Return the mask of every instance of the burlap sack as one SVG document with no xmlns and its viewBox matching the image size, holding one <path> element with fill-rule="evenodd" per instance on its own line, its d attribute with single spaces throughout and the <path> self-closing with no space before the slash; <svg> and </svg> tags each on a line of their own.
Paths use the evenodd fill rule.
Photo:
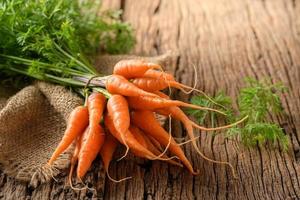
<svg viewBox="0 0 300 200">
<path fill-rule="evenodd" d="M 73 147 L 71 147 L 63 154 L 58 158 L 53 167 L 45 165 L 61 138 L 66 126 L 66 122 L 72 109 L 83 103 L 82 99 L 74 93 L 64 87 L 43 82 L 37 82 L 34 84 L 26 87 L 16 93 L 12 89 L 0 87 L 0 162 L 2 165 L 2 170 L 10 176 L 23 181 L 28 181 L 33 186 L 49 181 L 52 177 L 58 174 L 60 170 L 68 167 L 71 153 Z M 96 68 L 103 73 L 110 73 L 114 64 L 121 59 L 134 58 L 136 56 L 102 56 L 97 59 Z M 164 65 L 167 60 L 169 60 L 171 54 L 154 57 L 143 57 L 142 59 L 158 63 Z"/>
</svg>

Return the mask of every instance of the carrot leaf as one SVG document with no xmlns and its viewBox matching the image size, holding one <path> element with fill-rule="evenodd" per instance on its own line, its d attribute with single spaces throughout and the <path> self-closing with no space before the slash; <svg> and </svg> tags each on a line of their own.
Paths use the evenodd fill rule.
<svg viewBox="0 0 300 200">
<path fill-rule="evenodd" d="M 191 98 L 191 103 L 195 105 L 217 109 L 218 109 L 223 112 L 226 113 L 227 118 L 225 119 L 229 120 L 232 120 L 233 115 L 232 100 L 229 96 L 225 95 L 225 94 L 222 90 L 215 95 L 215 97 L 210 97 L 210 99 L 206 97 L 198 95 Z M 210 120 L 210 125 L 213 126 L 217 119 L 217 117 L 223 117 L 219 114 L 215 113 L 204 110 L 186 109 L 186 113 L 194 117 L 199 124 L 204 124 L 206 119 Z M 222 107 L 221 107 L 215 104 L 218 104 L 224 106 Z M 210 100 L 211 98 L 213 101 Z"/>
<path fill-rule="evenodd" d="M 259 81 L 252 78 L 246 78 L 245 80 L 246 86 L 241 89 L 237 98 L 238 109 L 233 109 L 232 102 L 233 100 L 222 92 L 217 93 L 215 97 L 209 97 L 228 109 L 222 111 L 228 114 L 223 118 L 228 124 L 247 116 L 249 117 L 241 124 L 227 130 L 226 136 L 230 138 L 236 137 L 240 139 L 242 143 L 248 146 L 253 146 L 257 144 L 261 146 L 267 143 L 276 146 L 276 140 L 285 152 L 288 149 L 289 143 L 288 137 L 279 125 L 269 122 L 268 117 L 282 113 L 283 109 L 280 97 L 280 93 L 286 92 L 287 88 L 283 84 L 279 83 L 274 84 L 268 79 L 264 79 Z M 187 113 L 196 118 L 198 123 L 203 124 L 208 117 L 211 123 L 216 121 L 218 117 L 223 117 L 213 113 L 203 111 L 188 109 Z M 191 100 L 192 104 L 213 108 L 217 107 L 203 96 L 193 96 Z"/>
</svg>

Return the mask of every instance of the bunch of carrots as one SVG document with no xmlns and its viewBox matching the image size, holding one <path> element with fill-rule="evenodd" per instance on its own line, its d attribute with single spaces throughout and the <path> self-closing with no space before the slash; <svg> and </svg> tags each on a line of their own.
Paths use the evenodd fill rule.
<svg viewBox="0 0 300 200">
<path fill-rule="evenodd" d="M 179 107 L 187 107 L 195 109 L 208 110 L 225 114 L 220 111 L 190 104 L 177 100 L 171 100 L 168 95 L 164 94 L 160 90 L 172 87 L 183 90 L 192 88 L 177 82 L 173 76 L 163 71 L 161 66 L 153 63 L 148 63 L 141 60 L 122 60 L 115 65 L 112 75 L 104 77 L 93 77 L 88 80 L 81 79 L 91 86 L 95 88 L 86 98 L 85 105 L 76 107 L 71 113 L 68 122 L 66 130 L 60 142 L 48 162 L 51 166 L 61 153 L 62 153 L 75 141 L 76 146 L 71 159 L 70 182 L 75 167 L 77 163 L 77 179 L 82 180 L 98 153 L 102 159 L 104 167 L 108 176 L 112 181 L 119 182 L 126 179 L 119 180 L 115 180 L 108 175 L 109 165 L 112 159 L 114 152 L 119 144 L 126 146 L 126 152 L 120 159 L 124 158 L 127 154 L 129 150 L 136 156 L 151 160 L 161 160 L 179 166 L 183 165 L 194 175 L 199 174 L 194 169 L 182 150 L 181 145 L 177 143 L 170 133 L 164 129 L 156 118 L 156 114 L 161 115 L 179 120 L 185 127 L 189 136 L 190 140 L 186 142 L 191 142 L 196 151 L 205 159 L 215 163 L 226 164 L 230 166 L 234 172 L 233 168 L 230 163 L 212 160 L 203 155 L 199 149 L 196 142 L 197 138 L 193 132 L 193 128 L 197 128 L 205 131 L 216 130 L 232 127 L 241 122 L 243 119 L 233 124 L 215 128 L 206 128 L 199 125 L 189 119 Z M 99 86 L 103 86 L 106 90 L 96 90 Z M 168 150 L 172 157 L 166 156 Z"/>
</svg>

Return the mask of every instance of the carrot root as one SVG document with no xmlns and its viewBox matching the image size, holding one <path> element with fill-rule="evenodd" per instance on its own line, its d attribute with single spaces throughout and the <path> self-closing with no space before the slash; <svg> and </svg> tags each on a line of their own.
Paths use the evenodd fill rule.
<svg viewBox="0 0 300 200">
<path fill-rule="evenodd" d="M 247 119 L 248 117 L 249 116 L 245 116 L 245 117 L 236 122 L 233 123 L 228 125 L 217 127 L 213 128 L 209 128 L 201 126 L 197 124 L 191 120 L 190 121 L 194 127 L 195 127 L 201 130 L 208 131 L 215 131 L 224 129 L 233 127 L 241 123 Z"/>
<path fill-rule="evenodd" d="M 126 177 L 119 180 L 117 180 L 113 178 L 110 176 L 108 170 L 106 173 L 108 177 L 111 181 L 115 183 L 119 183 L 127 180 L 133 178 L 131 177 Z"/>
</svg>

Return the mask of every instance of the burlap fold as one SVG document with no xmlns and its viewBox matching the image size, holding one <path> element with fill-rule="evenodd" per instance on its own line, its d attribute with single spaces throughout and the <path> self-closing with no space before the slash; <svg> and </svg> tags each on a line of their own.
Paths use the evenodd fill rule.
<svg viewBox="0 0 300 200">
<path fill-rule="evenodd" d="M 33 186 L 49 181 L 52 177 L 57 175 L 63 169 L 68 167 L 73 146 L 71 147 L 59 157 L 52 168 L 45 164 L 56 147 L 61 138 L 66 126 L 66 122 L 71 111 L 77 106 L 82 104 L 83 100 L 78 96 L 66 88 L 61 86 L 42 82 L 37 82 L 24 88 L 16 93 L 8 88 L 4 88 L 0 86 L 0 162 L 5 173 L 19 180 L 28 181 Z M 108 73 L 112 71 L 112 67 L 118 60 L 130 58 L 136 58 L 136 56 L 102 56 L 97 59 L 97 69 L 103 73 Z M 155 57 L 138 57 L 146 60 L 161 64 L 165 64 L 172 54 Z"/>
</svg>

